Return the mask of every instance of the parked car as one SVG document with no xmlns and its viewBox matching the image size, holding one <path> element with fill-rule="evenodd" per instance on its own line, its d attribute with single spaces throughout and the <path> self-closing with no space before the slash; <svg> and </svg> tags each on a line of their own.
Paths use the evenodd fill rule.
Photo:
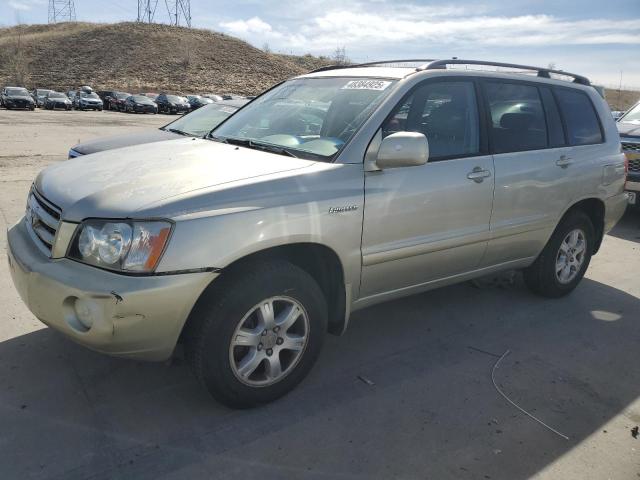
<svg viewBox="0 0 640 480">
<path fill-rule="evenodd" d="M 638 102 L 622 116 L 619 119 L 616 123 L 619 132 L 623 150 L 627 159 L 627 177 L 626 188 L 630 204 L 636 207 L 640 207 L 640 102 Z"/>
<path fill-rule="evenodd" d="M 76 110 L 90 110 L 103 111 L 103 102 L 97 94 L 93 92 L 88 92 L 84 90 L 79 90 L 74 97 L 73 102 L 72 100 L 73 106 Z"/>
<path fill-rule="evenodd" d="M 168 113 L 170 114 L 187 113 L 190 111 L 190 106 L 184 97 L 179 96 L 175 95 L 168 95 L 163 93 L 158 96 L 155 100 L 158 107 L 158 113 Z"/>
<path fill-rule="evenodd" d="M 177 139 L 185 136 L 198 137 L 202 138 L 208 134 L 221 122 L 247 103 L 247 100 L 232 100 L 213 104 L 183 116 L 160 128 L 136 133 L 100 138 L 79 144 L 72 147 L 69 152 L 69 158 L 74 158 L 79 156 L 123 147 L 163 141 Z"/>
<path fill-rule="evenodd" d="M 158 96 L 158 94 L 157 93 L 153 93 L 150 92 L 146 93 L 142 93 L 141 95 L 147 96 L 149 98 L 154 101 Z"/>
<path fill-rule="evenodd" d="M 130 113 L 151 113 L 155 114 L 158 113 L 157 109 L 157 105 L 149 98 L 143 95 L 132 95 L 127 98 L 124 105 L 124 111 Z"/>
<path fill-rule="evenodd" d="M 45 98 L 48 93 L 52 92 L 52 90 L 48 89 L 34 89 L 32 92 L 32 98 L 34 99 L 36 107 L 43 107 Z"/>
<path fill-rule="evenodd" d="M 195 110 L 209 104 L 214 103 L 214 100 L 211 99 L 206 97 L 196 95 L 192 95 L 187 97 L 190 105 L 191 110 Z"/>
<path fill-rule="evenodd" d="M 79 343 L 112 355 L 163 361 L 171 355 L 179 338 L 184 341 L 186 357 L 198 379 L 218 400 L 237 408 L 267 403 L 287 393 L 305 377 L 319 355 L 326 332 L 343 333 L 351 312 L 382 302 L 506 269 L 523 269 L 525 282 L 536 293 L 549 298 L 568 295 L 580 282 L 605 233 L 621 218 L 626 206 L 624 160 L 616 127 L 605 102 L 582 76 L 561 72 L 570 81 L 548 78 L 557 71 L 517 65 L 506 66 L 538 75 L 447 68 L 459 64 L 502 66 L 506 64 L 465 60 L 426 61 L 416 68 L 373 65 L 319 70 L 284 82 L 254 100 L 218 126 L 207 139 L 186 138 L 107 151 L 52 165 L 40 172 L 29 194 L 26 216 L 8 231 L 8 256 L 14 284 L 35 317 Z M 402 318 L 389 318 L 389 328 L 401 328 Z"/>
<path fill-rule="evenodd" d="M 109 97 L 109 109 L 112 110 L 119 111 L 123 112 L 125 108 L 125 103 L 127 98 L 129 98 L 132 94 L 125 92 L 114 92 L 114 94 Z"/>
<path fill-rule="evenodd" d="M 65 94 L 60 92 L 51 91 L 44 97 L 44 108 L 50 110 L 54 110 L 57 108 L 62 108 L 66 110 L 72 110 L 72 102 Z"/>
<path fill-rule="evenodd" d="M 5 87 L 0 95 L 0 104 L 7 109 L 22 109 L 35 110 L 35 102 L 25 87 Z"/>
<path fill-rule="evenodd" d="M 96 92 L 100 98 L 103 102 L 103 106 L 104 110 L 110 110 L 110 102 L 117 92 L 112 90 L 103 91 L 105 90 Z"/>
</svg>

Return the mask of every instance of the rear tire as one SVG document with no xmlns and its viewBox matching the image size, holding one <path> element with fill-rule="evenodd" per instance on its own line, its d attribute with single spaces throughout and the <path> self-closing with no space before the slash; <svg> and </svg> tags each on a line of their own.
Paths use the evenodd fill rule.
<svg viewBox="0 0 640 480">
<path fill-rule="evenodd" d="M 280 260 L 252 264 L 233 272 L 219 284 L 214 282 L 204 293 L 191 314 L 185 333 L 185 349 L 187 358 L 195 375 L 215 399 L 232 408 L 249 408 L 270 402 L 288 393 L 307 375 L 319 355 L 327 328 L 327 305 L 321 290 L 313 278 L 297 266 Z M 288 312 L 293 312 L 291 323 L 282 323 Z"/>
<path fill-rule="evenodd" d="M 542 252 L 531 266 L 524 270 L 524 280 L 529 289 L 539 295 L 550 298 L 558 298 L 566 295 L 573 291 L 582 279 L 589 265 L 595 243 L 595 229 L 589 217 L 583 211 L 575 211 L 568 214 L 557 227 Z"/>
</svg>

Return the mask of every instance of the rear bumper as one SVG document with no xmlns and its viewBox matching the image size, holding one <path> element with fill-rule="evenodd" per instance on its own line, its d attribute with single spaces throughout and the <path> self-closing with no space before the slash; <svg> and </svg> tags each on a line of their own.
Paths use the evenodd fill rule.
<svg viewBox="0 0 640 480">
<path fill-rule="evenodd" d="M 604 233 L 609 232 L 623 216 L 628 204 L 628 198 L 625 193 L 621 193 L 605 199 Z"/>
<path fill-rule="evenodd" d="M 23 301 L 35 316 L 45 324 L 59 331 L 74 341 L 94 350 L 116 356 L 155 361 L 165 360 L 171 356 L 181 331 L 193 306 L 206 286 L 215 278 L 217 274 L 206 272 L 172 275 L 144 276 L 128 276 L 105 271 L 67 259 L 50 259 L 42 254 L 29 237 L 23 219 L 8 231 L 8 256 L 11 275 L 15 286 Z M 93 324 L 88 330 L 78 319 L 75 307 L 78 300 L 82 300 L 91 313 Z"/>
</svg>

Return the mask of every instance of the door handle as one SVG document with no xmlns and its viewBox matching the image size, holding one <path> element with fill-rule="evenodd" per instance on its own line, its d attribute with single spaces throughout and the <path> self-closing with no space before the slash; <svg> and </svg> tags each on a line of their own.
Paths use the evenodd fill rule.
<svg viewBox="0 0 640 480">
<path fill-rule="evenodd" d="M 485 170 L 480 167 L 475 167 L 471 172 L 467 174 L 467 178 L 474 181 L 474 182 L 479 183 L 483 182 L 484 178 L 490 177 L 491 176 L 491 172 L 489 170 Z"/>
<path fill-rule="evenodd" d="M 560 157 L 556 162 L 556 166 L 557 165 L 563 168 L 566 168 L 573 163 L 573 160 L 568 156 L 563 154 Z"/>
</svg>

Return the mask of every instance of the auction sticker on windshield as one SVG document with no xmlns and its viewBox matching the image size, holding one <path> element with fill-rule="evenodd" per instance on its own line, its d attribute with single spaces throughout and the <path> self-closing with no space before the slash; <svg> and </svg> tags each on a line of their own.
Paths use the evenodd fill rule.
<svg viewBox="0 0 640 480">
<path fill-rule="evenodd" d="M 381 91 L 386 89 L 392 82 L 390 81 L 378 80 L 365 79 L 361 80 L 356 80 L 350 81 L 342 87 L 342 89 L 365 90 L 374 90 Z"/>
</svg>

